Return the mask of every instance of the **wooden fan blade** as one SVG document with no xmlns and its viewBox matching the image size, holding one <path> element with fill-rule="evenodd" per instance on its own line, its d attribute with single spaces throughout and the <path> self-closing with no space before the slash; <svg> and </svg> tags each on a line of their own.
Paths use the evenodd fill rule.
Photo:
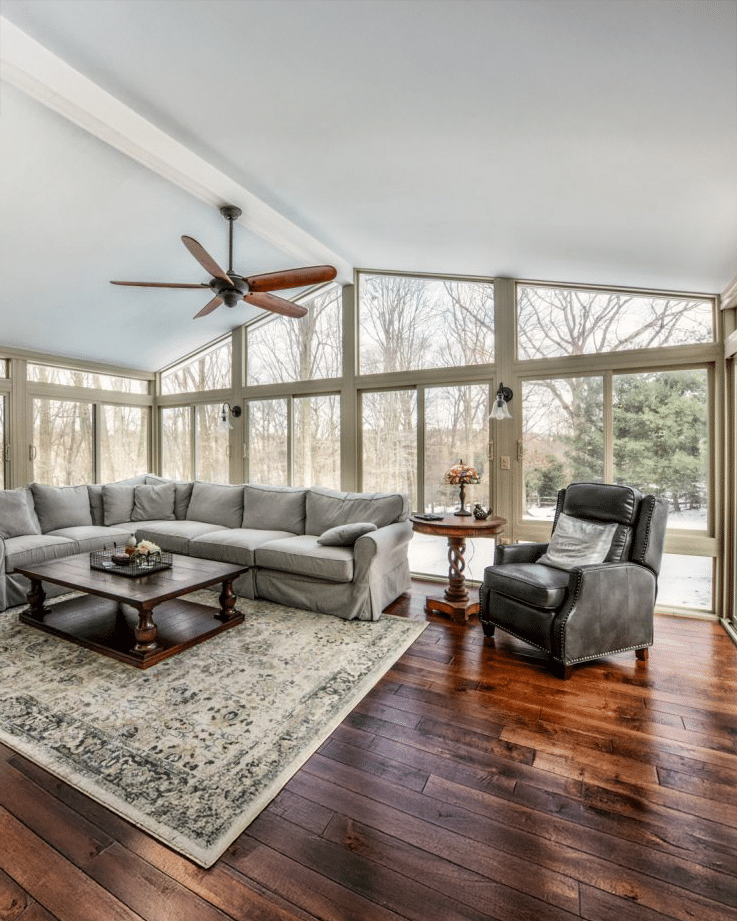
<svg viewBox="0 0 737 921">
<path fill-rule="evenodd" d="M 184 235 L 180 238 L 188 250 L 200 264 L 204 268 L 209 272 L 211 276 L 218 278 L 224 281 L 232 287 L 232 281 L 227 274 L 195 239 L 188 236 Z"/>
<path fill-rule="evenodd" d="M 305 316 L 307 312 L 306 308 L 279 297 L 263 292 L 249 293 L 244 296 L 243 300 L 249 303 L 264 309 L 291 317 L 299 318 Z"/>
<path fill-rule="evenodd" d="M 224 301 L 218 296 L 213 297 L 198 313 L 194 315 L 194 318 L 199 318 L 205 316 L 215 310 Z"/>
<path fill-rule="evenodd" d="M 337 274 L 336 268 L 328 265 L 322 265 L 282 271 L 253 276 L 245 278 L 250 290 L 255 293 L 299 287 L 316 284 L 333 280 Z"/>
<path fill-rule="evenodd" d="M 206 283 L 160 283 L 142 282 L 110 281 L 111 284 L 127 286 L 155 287 L 160 288 L 205 288 L 209 287 Z"/>
</svg>

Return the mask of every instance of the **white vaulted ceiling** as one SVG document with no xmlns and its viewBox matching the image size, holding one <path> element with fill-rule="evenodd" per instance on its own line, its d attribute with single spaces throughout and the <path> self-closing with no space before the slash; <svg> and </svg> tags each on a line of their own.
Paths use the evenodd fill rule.
<svg viewBox="0 0 737 921">
<path fill-rule="evenodd" d="M 343 281 L 349 281 L 351 266 L 516 277 L 719 292 L 737 273 L 737 2 L 509 0 L 2 0 L 0 111 L 0 344 L 155 370 L 255 315 L 246 305 L 193 321 L 208 292 L 113 288 L 108 280 L 203 281 L 203 273 L 179 241 L 180 234 L 195 236 L 221 263 L 227 262 L 226 226 L 216 209 L 226 201 L 244 208 L 235 232 L 235 268 L 247 275 L 324 261 L 336 263 Z"/>
</svg>

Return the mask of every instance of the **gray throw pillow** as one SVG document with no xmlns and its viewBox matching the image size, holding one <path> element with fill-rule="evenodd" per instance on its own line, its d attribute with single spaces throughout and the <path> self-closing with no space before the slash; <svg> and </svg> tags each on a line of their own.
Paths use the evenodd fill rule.
<svg viewBox="0 0 737 921">
<path fill-rule="evenodd" d="M 243 518 L 243 503 L 244 487 L 199 482 L 194 482 L 191 499 L 187 511 L 186 520 L 215 524 L 225 528 L 241 528 Z"/>
<path fill-rule="evenodd" d="M 128 484 L 114 483 L 112 484 L 103 484 L 102 489 L 104 512 L 104 525 L 108 526 L 131 521 L 134 499 L 134 490 L 138 487 Z"/>
<path fill-rule="evenodd" d="M 577 518 L 561 513 L 546 552 L 537 562 L 566 570 L 579 566 L 603 563 L 610 548 L 617 526 L 616 522 L 604 524 Z"/>
<path fill-rule="evenodd" d="M 167 520 L 175 520 L 175 483 L 163 483 L 159 485 L 139 485 L 134 488 L 134 502 L 131 520 L 136 521 Z"/>
<path fill-rule="evenodd" d="M 0 490 L 0 538 L 4 539 L 40 533 L 39 527 L 33 517 L 29 506 L 26 487 L 12 490 Z"/>
<path fill-rule="evenodd" d="M 88 490 L 86 485 L 62 487 L 57 487 L 34 483 L 31 486 L 34 501 L 35 511 L 39 521 L 42 533 L 70 527 L 83 526 L 92 526 L 92 520 Z"/>
<path fill-rule="evenodd" d="M 357 539 L 367 533 L 377 530 L 376 524 L 368 522 L 357 522 L 334 527 L 326 531 L 317 538 L 317 543 L 326 546 L 353 546 Z"/>
</svg>

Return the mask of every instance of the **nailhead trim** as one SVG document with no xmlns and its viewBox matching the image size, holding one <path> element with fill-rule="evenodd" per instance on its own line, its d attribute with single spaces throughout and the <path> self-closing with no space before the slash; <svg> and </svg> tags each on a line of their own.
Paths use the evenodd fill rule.
<svg viewBox="0 0 737 921">
<path fill-rule="evenodd" d="M 481 620 L 482 624 L 485 623 L 490 624 L 496 628 L 500 629 L 509 634 L 516 637 L 529 644 L 534 646 L 544 652 L 550 652 L 546 648 L 511 630 L 510 630 L 508 626 L 503 626 L 490 620 Z"/>
</svg>

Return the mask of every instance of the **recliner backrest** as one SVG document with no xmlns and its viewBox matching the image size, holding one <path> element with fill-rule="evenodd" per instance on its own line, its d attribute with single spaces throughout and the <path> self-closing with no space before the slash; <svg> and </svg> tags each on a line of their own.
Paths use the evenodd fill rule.
<svg viewBox="0 0 737 921">
<path fill-rule="evenodd" d="M 553 531 L 556 526 L 561 512 L 573 517 L 604 523 L 616 522 L 618 526 L 604 562 L 618 562 L 629 560 L 649 568 L 657 576 L 660 570 L 664 545 L 668 511 L 667 500 L 650 495 L 644 495 L 635 487 L 596 483 L 574 483 L 558 492 Z"/>
<path fill-rule="evenodd" d="M 606 524 L 615 522 L 618 526 L 604 562 L 618 562 L 629 560 L 640 507 L 643 497 L 641 492 L 633 487 L 596 483 L 574 483 L 559 491 L 553 529 L 554 531 L 561 512 L 572 517 Z"/>
</svg>

